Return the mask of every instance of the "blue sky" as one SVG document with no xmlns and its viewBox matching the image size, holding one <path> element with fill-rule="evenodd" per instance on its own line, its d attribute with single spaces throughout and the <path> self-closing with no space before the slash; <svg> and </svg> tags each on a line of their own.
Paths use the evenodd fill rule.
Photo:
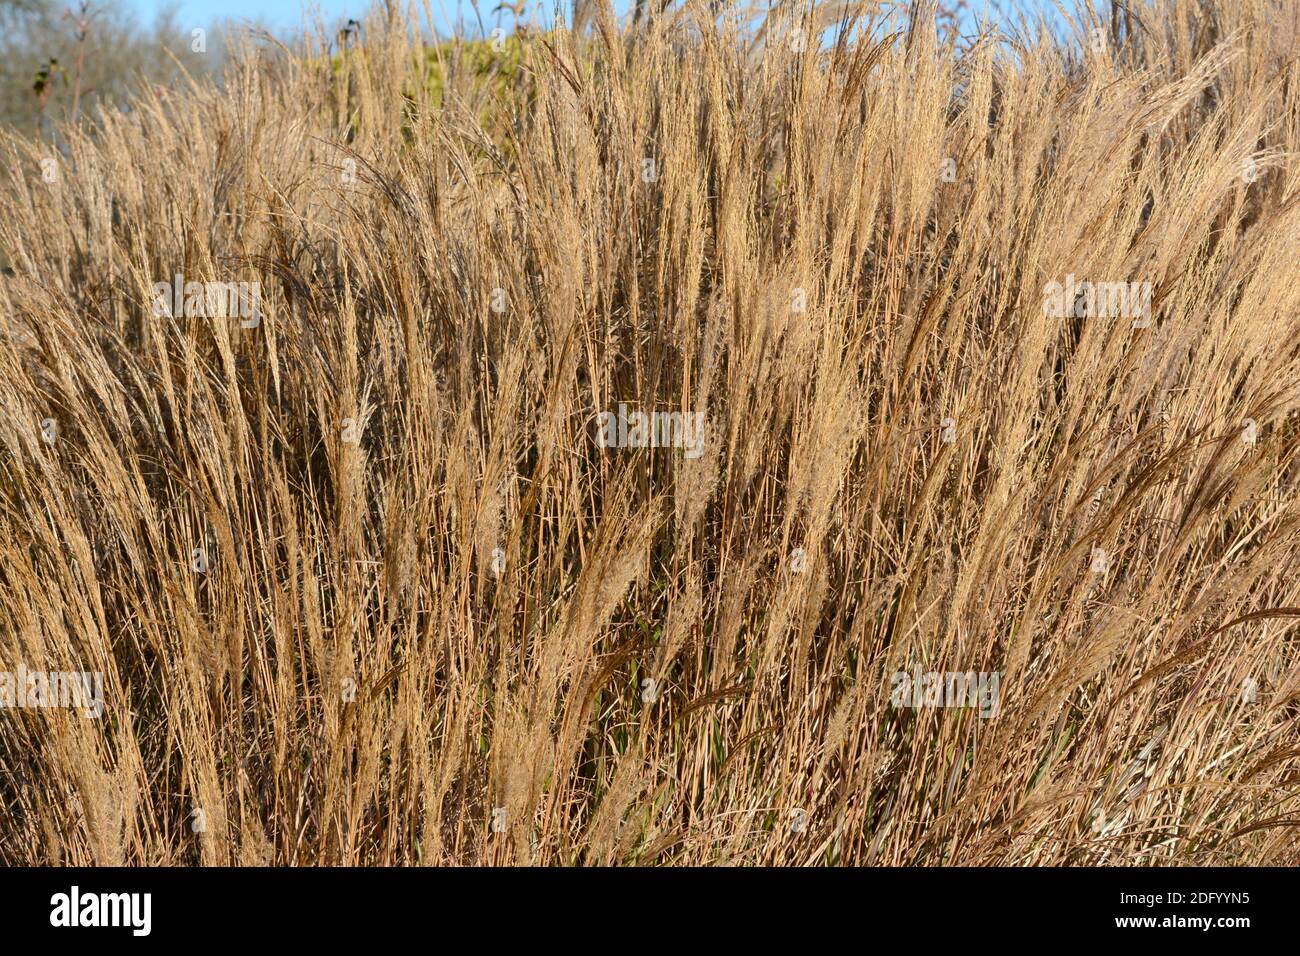
<svg viewBox="0 0 1300 956">
<path fill-rule="evenodd" d="M 177 24 L 187 30 L 197 26 L 207 27 L 224 18 L 259 21 L 279 31 L 291 29 L 301 24 L 304 12 L 320 11 L 327 22 L 354 17 L 359 19 L 369 7 L 369 0 L 123 0 L 145 24 L 151 22 L 159 10 L 171 5 L 177 12 Z M 477 24 L 472 4 L 466 0 L 428 0 L 441 29 L 461 18 L 468 24 Z M 514 19 L 509 13 L 500 14 L 500 21 L 496 20 L 492 12 L 501 0 L 480 0 L 479 10 L 489 28 L 499 22 L 508 28 Z M 528 10 L 553 9 L 553 0 L 528 0 Z M 627 9 L 632 0 L 614 0 L 615 9 L 621 12 Z M 984 0 L 975 0 L 972 6 L 985 7 Z"/>
<path fill-rule="evenodd" d="M 134 9 L 141 22 L 150 23 L 159 11 L 168 6 L 176 8 L 178 25 L 185 27 L 208 26 L 221 19 L 260 21 L 279 30 L 293 28 L 301 24 L 305 13 L 313 17 L 318 10 L 328 24 L 336 20 L 361 17 L 369 8 L 369 0 L 124 0 L 127 6 Z M 472 4 L 464 0 L 430 0 L 429 5 L 437 21 L 443 24 L 455 22 L 459 16 L 471 23 L 477 23 Z M 479 7 L 484 23 L 493 25 L 492 11 L 500 0 L 481 0 Z M 508 26 L 514 19 L 506 12 L 501 22 Z M 627 2 L 616 0 L 615 8 L 623 8 Z M 528 9 L 539 9 L 542 4 L 531 2 Z M 545 8 L 552 9 L 552 1 L 548 0 Z"/>
</svg>

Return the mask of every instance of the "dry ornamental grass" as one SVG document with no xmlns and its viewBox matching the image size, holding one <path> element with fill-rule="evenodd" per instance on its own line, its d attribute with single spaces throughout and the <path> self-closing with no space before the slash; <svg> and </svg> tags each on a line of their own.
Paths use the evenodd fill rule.
<svg viewBox="0 0 1300 956">
<path fill-rule="evenodd" d="M 346 49 L 248 47 L 220 84 L 154 92 L 40 142 L 7 134 L 0 221 L 0 669 L 0 862 L 8 864 L 849 864 L 1292 864 L 1300 862 L 1299 238 L 1300 12 L 1273 0 L 1155 0 L 1073 17 L 1065 27 L 940 34 L 930 5 L 891 15 L 870 4 L 779 8 L 765 20 L 697 1 L 620 25 L 606 2 L 590 9 L 591 30 L 534 29 L 511 39 L 493 68 L 470 43 L 428 46 L 399 12 L 373 15 Z"/>
</svg>

